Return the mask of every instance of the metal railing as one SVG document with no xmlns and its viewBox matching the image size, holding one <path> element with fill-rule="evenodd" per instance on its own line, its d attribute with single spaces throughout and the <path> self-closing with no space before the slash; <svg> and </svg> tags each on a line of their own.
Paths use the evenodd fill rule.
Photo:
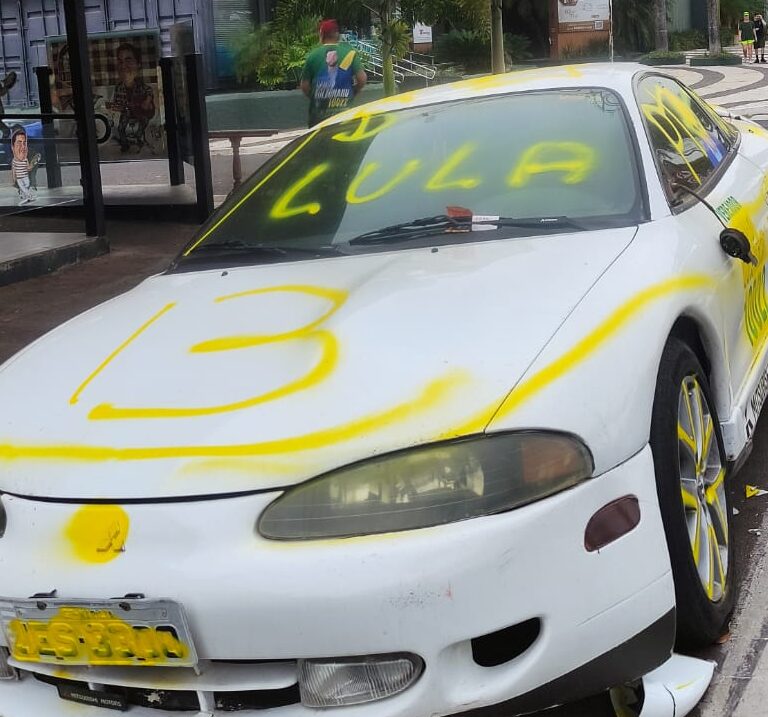
<svg viewBox="0 0 768 717">
<path fill-rule="evenodd" d="M 419 77 L 427 81 L 433 81 L 437 74 L 437 70 L 434 66 L 432 58 L 428 56 L 410 52 L 407 57 L 394 59 L 393 66 L 395 80 L 398 84 L 403 82 L 406 77 Z M 383 58 L 379 47 L 372 42 L 361 40 L 353 40 L 351 44 L 363 57 L 363 64 L 367 72 L 376 77 L 383 77 Z M 431 60 L 429 64 L 413 59 L 417 57 Z"/>
</svg>

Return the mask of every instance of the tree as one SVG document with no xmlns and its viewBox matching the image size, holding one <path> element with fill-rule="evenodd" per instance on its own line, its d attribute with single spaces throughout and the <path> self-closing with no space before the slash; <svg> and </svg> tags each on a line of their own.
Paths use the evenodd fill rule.
<svg viewBox="0 0 768 717">
<path fill-rule="evenodd" d="M 654 0 L 654 14 L 655 36 L 655 50 L 668 51 L 669 47 L 668 36 L 668 27 L 667 0 Z"/>
<path fill-rule="evenodd" d="M 719 0 L 707 0 L 708 27 L 709 39 L 709 50 L 710 54 L 720 54 L 722 51 L 720 35 L 720 7 Z"/>
<path fill-rule="evenodd" d="M 491 47 L 492 59 L 491 66 L 493 74 L 499 74 L 505 72 L 506 68 L 505 60 L 504 45 L 502 7 L 502 0 L 491 0 Z"/>
</svg>

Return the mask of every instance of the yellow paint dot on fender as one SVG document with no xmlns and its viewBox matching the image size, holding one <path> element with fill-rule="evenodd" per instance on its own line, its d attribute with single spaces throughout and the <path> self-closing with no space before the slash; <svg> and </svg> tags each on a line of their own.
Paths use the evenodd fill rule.
<svg viewBox="0 0 768 717">
<path fill-rule="evenodd" d="M 124 550 L 129 530 L 129 516 L 119 505 L 89 505 L 80 508 L 71 518 L 65 529 L 65 533 L 75 557 L 85 562 L 97 564 L 110 562 L 120 555 Z"/>
</svg>

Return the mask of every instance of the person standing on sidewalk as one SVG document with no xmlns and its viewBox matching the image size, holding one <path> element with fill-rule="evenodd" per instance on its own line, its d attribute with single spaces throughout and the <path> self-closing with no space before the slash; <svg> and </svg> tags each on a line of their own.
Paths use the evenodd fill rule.
<svg viewBox="0 0 768 717">
<path fill-rule="evenodd" d="M 743 19 L 739 26 L 739 37 L 742 48 L 744 59 L 748 62 L 752 62 L 753 47 L 755 43 L 755 27 L 750 18 L 750 13 L 746 10 L 743 15 Z"/>
<path fill-rule="evenodd" d="M 761 14 L 755 14 L 753 22 L 755 30 L 755 63 L 765 63 L 766 24 Z"/>
<path fill-rule="evenodd" d="M 325 119 L 346 109 L 367 83 L 367 76 L 362 67 L 361 59 L 355 50 L 348 44 L 339 42 L 339 28 L 336 20 L 324 20 L 319 27 L 321 46 L 311 51 L 306 59 L 301 79 L 301 88 L 310 101 L 309 114 L 309 126 L 311 127 Z"/>
</svg>

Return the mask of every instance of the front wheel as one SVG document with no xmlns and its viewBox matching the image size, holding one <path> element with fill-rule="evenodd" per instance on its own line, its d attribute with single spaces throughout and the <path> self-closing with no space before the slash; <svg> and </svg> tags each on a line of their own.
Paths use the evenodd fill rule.
<svg viewBox="0 0 768 717">
<path fill-rule="evenodd" d="M 680 646 L 695 647 L 711 644 L 721 635 L 734 601 L 730 516 L 725 487 L 727 467 L 720 428 L 705 374 L 695 353 L 682 341 L 671 337 L 663 353 L 658 375 L 651 426 L 651 441 L 660 507 L 669 550 L 675 587 L 677 610 L 677 641 Z"/>
</svg>

